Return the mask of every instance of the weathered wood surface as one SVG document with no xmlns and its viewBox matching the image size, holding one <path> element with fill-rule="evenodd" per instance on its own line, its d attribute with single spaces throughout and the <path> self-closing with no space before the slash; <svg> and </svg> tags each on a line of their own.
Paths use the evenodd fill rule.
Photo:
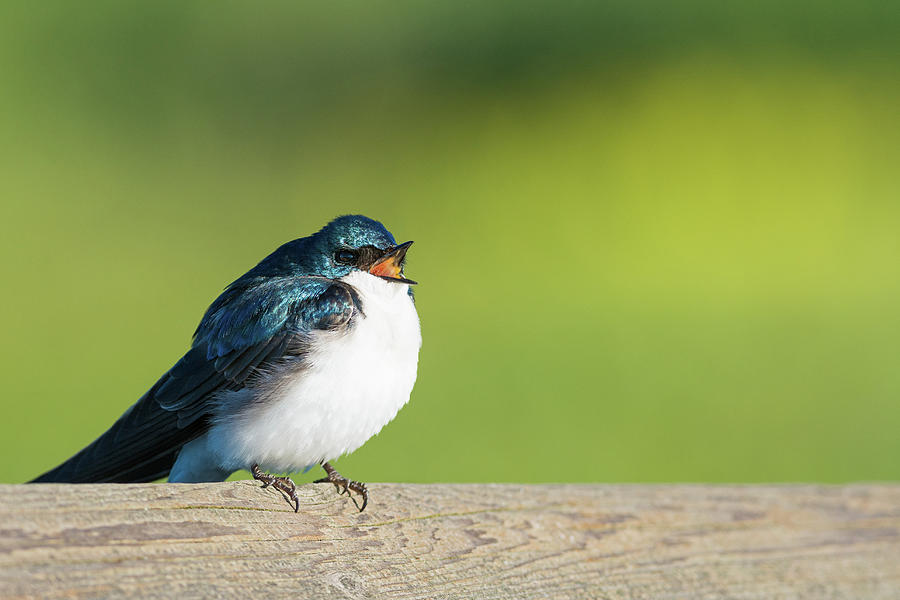
<svg viewBox="0 0 900 600">
<path fill-rule="evenodd" d="M 301 486 L 301 511 L 296 515 L 278 493 L 247 481 L 217 484 L 81 485 L 0 485 L 0 598 L 68 598 L 134 596 L 169 598 L 534 598 L 846 598 L 851 599 L 900 598 L 900 485 L 800 486 L 602 485 L 370 485 L 372 500 L 362 515 L 329 485 Z"/>
</svg>

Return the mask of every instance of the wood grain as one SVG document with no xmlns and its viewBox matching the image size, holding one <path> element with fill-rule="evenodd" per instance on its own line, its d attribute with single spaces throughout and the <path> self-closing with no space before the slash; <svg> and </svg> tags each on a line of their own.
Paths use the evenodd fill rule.
<svg viewBox="0 0 900 600">
<path fill-rule="evenodd" d="M 74 598 L 139 596 L 155 598 L 380 598 L 767 598 L 900 598 L 900 485 L 807 486 L 603 485 L 446 485 L 372 484 L 370 507 L 361 514 L 329 485 L 301 486 L 301 511 L 296 515 L 276 491 L 246 481 L 216 484 L 74 485 L 0 485 L 0 595 L 4 598 Z"/>
</svg>

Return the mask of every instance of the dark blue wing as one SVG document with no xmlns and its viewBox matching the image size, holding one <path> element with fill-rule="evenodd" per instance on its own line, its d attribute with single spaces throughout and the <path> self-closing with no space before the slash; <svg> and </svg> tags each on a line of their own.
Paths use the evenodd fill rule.
<svg viewBox="0 0 900 600">
<path fill-rule="evenodd" d="M 260 365 L 284 355 L 291 342 L 304 332 L 338 327 L 347 323 L 355 311 L 360 309 L 358 297 L 352 287 L 329 279 L 317 277 L 266 278 L 247 287 L 229 288 L 208 310 L 196 332 L 193 347 L 168 373 L 168 378 L 154 397 L 163 409 L 178 412 L 178 427 L 185 427 L 204 414 L 208 408 L 206 400 L 211 394 L 223 389 L 239 389 Z"/>
<path fill-rule="evenodd" d="M 330 279 L 318 277 L 283 277 L 234 282 L 209 308 L 197 330 L 192 347 L 162 378 L 105 433 L 70 460 L 35 480 L 39 482 L 131 482 L 150 481 L 166 476 L 181 446 L 205 431 L 212 406 L 210 399 L 218 391 L 240 389 L 266 363 L 298 351 L 297 343 L 307 331 L 345 327 L 356 312 L 362 310 L 358 296 L 352 287 Z"/>
</svg>

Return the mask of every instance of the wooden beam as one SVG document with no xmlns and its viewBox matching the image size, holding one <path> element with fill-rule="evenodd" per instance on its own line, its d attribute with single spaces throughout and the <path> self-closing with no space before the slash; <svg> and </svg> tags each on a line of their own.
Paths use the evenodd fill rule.
<svg viewBox="0 0 900 600">
<path fill-rule="evenodd" d="M 371 484 L 371 503 L 363 514 L 328 484 L 301 486 L 301 511 L 295 514 L 278 492 L 249 481 L 216 484 L 0 485 L 0 598 L 71 598 L 137 596 L 154 598 L 227 597 L 256 598 L 654 598 L 900 598 L 900 485 L 784 486 L 691 485 L 447 485 Z"/>
</svg>

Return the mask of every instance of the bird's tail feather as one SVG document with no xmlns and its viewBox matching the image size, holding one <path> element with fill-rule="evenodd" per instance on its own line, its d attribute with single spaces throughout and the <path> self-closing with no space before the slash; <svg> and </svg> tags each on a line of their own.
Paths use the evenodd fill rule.
<svg viewBox="0 0 900 600">
<path fill-rule="evenodd" d="M 185 428 L 179 428 L 177 413 L 163 410 L 153 396 L 162 382 L 161 380 L 116 421 L 110 428 L 93 442 L 64 463 L 36 478 L 28 483 L 135 483 L 150 482 L 168 475 L 182 446 L 202 433 L 207 427 L 205 419 L 199 419 Z"/>
</svg>

